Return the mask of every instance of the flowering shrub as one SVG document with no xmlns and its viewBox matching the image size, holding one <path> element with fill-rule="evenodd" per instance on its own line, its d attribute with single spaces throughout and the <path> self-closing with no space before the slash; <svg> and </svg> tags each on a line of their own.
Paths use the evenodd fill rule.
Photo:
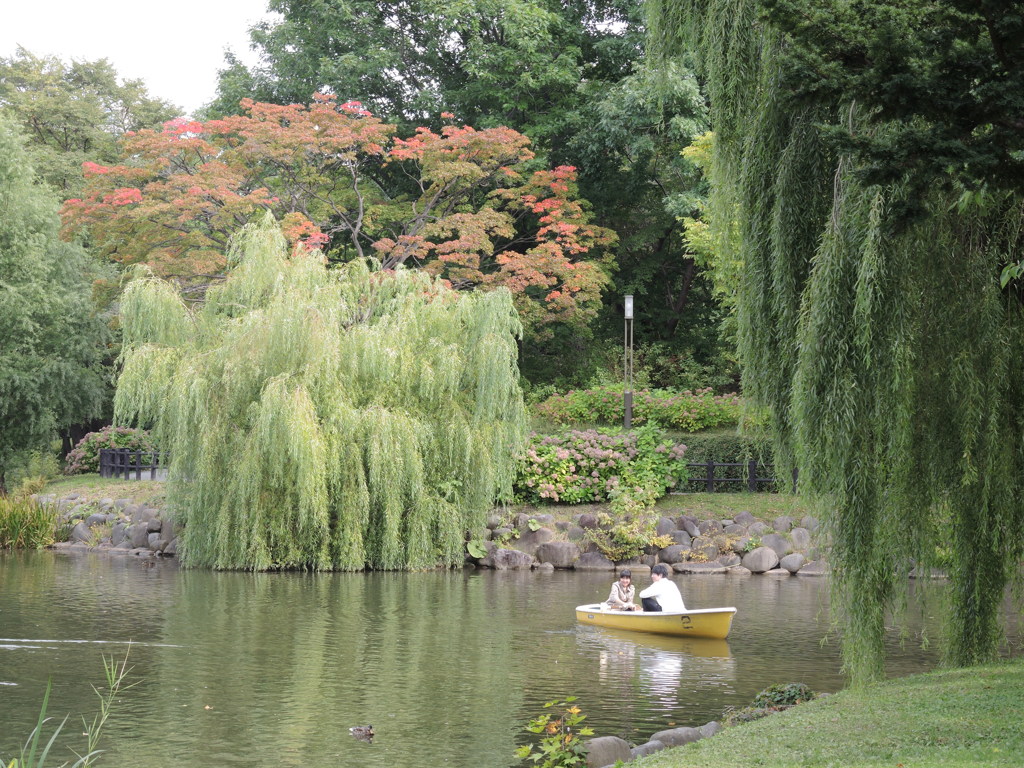
<svg viewBox="0 0 1024 768">
<path fill-rule="evenodd" d="M 126 448 L 148 452 L 154 451 L 155 447 L 148 433 L 144 430 L 121 427 L 108 426 L 98 431 L 89 433 L 82 438 L 66 458 L 64 473 L 68 475 L 99 472 L 99 451 L 103 448 Z"/>
<path fill-rule="evenodd" d="M 740 398 L 736 395 L 714 395 L 710 388 L 677 392 L 665 389 L 655 389 L 634 392 L 632 421 L 636 424 L 653 422 L 687 431 L 696 431 L 707 428 L 738 423 L 740 411 Z M 555 394 L 534 406 L 536 416 L 564 425 L 584 423 L 619 424 L 623 422 L 623 386 L 605 386 L 571 391 L 563 395 Z"/>
<path fill-rule="evenodd" d="M 560 435 L 541 435 L 534 433 L 520 464 L 517 491 L 520 498 L 527 503 L 561 502 L 570 504 L 602 501 L 623 497 L 623 491 L 628 489 L 627 498 L 639 494 L 652 500 L 664 494 L 665 490 L 686 478 L 687 468 L 684 457 L 686 446 L 665 440 L 660 430 L 647 426 L 626 434 L 609 434 L 596 430 L 570 431 Z"/>
</svg>

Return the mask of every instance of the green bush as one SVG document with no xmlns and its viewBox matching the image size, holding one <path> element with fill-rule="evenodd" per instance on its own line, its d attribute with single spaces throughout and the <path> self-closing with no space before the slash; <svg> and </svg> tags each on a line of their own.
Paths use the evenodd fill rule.
<svg viewBox="0 0 1024 768">
<path fill-rule="evenodd" d="M 151 453 L 155 447 L 148 433 L 144 430 L 121 427 L 107 426 L 98 431 L 87 433 L 67 456 L 64 472 L 68 475 L 86 473 L 95 473 L 99 471 L 99 450 L 105 448 L 125 448 Z"/>
<path fill-rule="evenodd" d="M 736 395 L 715 395 L 710 388 L 680 391 L 662 389 L 640 390 L 633 393 L 632 421 L 638 425 L 652 423 L 689 432 L 694 432 L 712 427 L 737 424 L 740 414 L 740 398 Z M 624 423 L 623 385 L 610 385 L 581 390 L 571 390 L 564 395 L 556 394 L 533 406 L 534 415 L 562 425 L 598 424 L 617 425 Z"/>
<path fill-rule="evenodd" d="M 620 504 L 631 504 L 639 500 L 645 508 L 668 489 L 686 477 L 686 446 L 665 439 L 663 432 L 654 427 L 646 426 L 625 434 L 610 434 L 596 430 L 570 431 L 560 435 L 533 435 L 520 463 L 516 488 L 517 498 L 527 503 L 570 503 L 599 502 L 618 498 Z"/>
<path fill-rule="evenodd" d="M 40 505 L 25 496 L 0 496 L 0 549 L 15 548 L 41 548 L 52 544 L 55 540 L 58 523 L 58 513 L 56 507 L 49 505 Z"/>
</svg>

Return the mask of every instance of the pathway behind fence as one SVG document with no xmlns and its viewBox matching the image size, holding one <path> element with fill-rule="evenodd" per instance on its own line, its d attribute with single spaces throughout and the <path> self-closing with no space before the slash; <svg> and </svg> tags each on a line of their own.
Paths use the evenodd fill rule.
<svg viewBox="0 0 1024 768">
<path fill-rule="evenodd" d="M 166 480 L 168 457 L 165 452 L 156 452 L 127 449 L 100 449 L 99 456 L 99 468 L 101 477 L 108 478 L 122 478 L 126 480 L 140 480 L 144 479 L 157 480 Z"/>
</svg>

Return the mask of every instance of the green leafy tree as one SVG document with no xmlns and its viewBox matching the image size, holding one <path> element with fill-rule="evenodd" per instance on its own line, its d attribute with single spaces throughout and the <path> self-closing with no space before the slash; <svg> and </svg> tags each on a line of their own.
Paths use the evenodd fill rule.
<svg viewBox="0 0 1024 768">
<path fill-rule="evenodd" d="M 1020 285 L 999 277 L 1024 252 L 1024 187 L 1020 180 L 1024 63 L 1019 5 L 1006 2 L 789 2 L 785 0 L 686 2 L 651 1 L 651 41 L 662 53 L 696 50 L 706 79 L 715 139 L 712 222 L 722 243 L 734 242 L 744 269 L 738 296 L 739 339 L 746 394 L 768 407 L 774 424 L 777 463 L 798 463 L 803 488 L 823 495 L 829 508 L 836 607 L 843 619 L 843 654 L 855 684 L 882 675 L 886 616 L 901 605 L 909 563 L 935 564 L 938 545 L 950 550 L 949 662 L 961 666 L 992 659 L 1000 638 L 1000 607 L 1024 551 L 1024 362 L 1015 351 L 1024 330 Z M 722 227 L 735 216 L 740 230 L 734 241 Z"/>
<path fill-rule="evenodd" d="M 518 383 L 515 337 L 522 331 L 509 291 L 458 293 L 420 270 L 381 271 L 361 259 L 331 270 L 317 251 L 289 251 L 277 224 L 269 214 L 261 224 L 248 225 L 233 241 L 228 279 L 210 289 L 202 306 L 189 309 L 172 285 L 146 274 L 128 284 L 122 298 L 125 354 L 115 400 L 117 420 L 154 426 L 154 439 L 171 454 L 168 501 L 185 522 L 181 553 L 184 563 L 226 569 L 309 568 L 313 569 L 420 568 L 463 563 L 465 530 L 479 528 L 496 499 L 511 498 L 516 452 L 525 436 L 525 411 Z"/>
<path fill-rule="evenodd" d="M 0 58 L 0 108 L 20 124 L 34 151 L 34 162 L 37 173 L 59 190 L 63 199 L 79 193 L 83 181 L 82 164 L 86 161 L 113 162 L 118 156 L 117 139 L 128 132 L 154 127 L 182 113 L 177 107 L 149 96 L 142 80 L 121 80 L 108 60 L 74 61 L 70 65 L 53 56 L 37 57 L 20 46 L 13 56 Z"/>
<path fill-rule="evenodd" d="M 82 248 L 59 240 L 58 202 L 50 189 L 37 181 L 23 138 L 10 120 L 0 115 L 0 489 L 11 458 L 16 452 L 45 446 L 61 428 L 99 416 L 107 389 L 102 363 L 108 336 L 106 326 L 93 310 L 91 284 L 98 271 Z"/>
</svg>

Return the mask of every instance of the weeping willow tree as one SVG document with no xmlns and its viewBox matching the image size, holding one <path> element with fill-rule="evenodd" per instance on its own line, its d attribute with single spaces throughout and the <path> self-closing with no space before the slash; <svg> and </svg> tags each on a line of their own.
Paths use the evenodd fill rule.
<svg viewBox="0 0 1024 768">
<path fill-rule="evenodd" d="M 117 420 L 152 426 L 171 459 L 167 502 L 185 525 L 180 552 L 184 564 L 222 569 L 410 569 L 462 563 L 465 530 L 479 525 L 497 498 L 510 498 L 514 471 L 513 455 L 524 436 L 525 413 L 518 381 L 515 339 L 522 331 L 508 292 L 457 293 L 418 271 L 382 272 L 357 261 L 336 269 L 326 269 L 318 252 L 288 255 L 278 228 L 271 218 L 236 235 L 230 253 L 231 269 L 226 281 L 210 290 L 201 308 L 188 308 L 171 284 L 142 273 L 127 285 L 121 301 L 125 351 L 114 404 Z"/>
<path fill-rule="evenodd" d="M 1018 577 L 1024 540 L 1024 358 L 1018 351 L 1024 333 L 1019 284 L 1000 285 L 1000 273 L 1024 254 L 1024 197 L 1001 177 L 1002 163 L 978 163 L 977 137 L 998 135 L 995 121 L 965 131 L 959 154 L 939 113 L 896 119 L 893 104 L 871 102 L 872 98 L 928 99 L 907 93 L 906 74 L 886 92 L 871 56 L 896 69 L 884 46 L 898 46 L 893 19 L 906 26 L 906 39 L 935 39 L 927 14 L 944 3 L 805 3 L 787 0 L 648 0 L 652 51 L 663 56 L 695 51 L 710 101 L 716 151 L 711 221 L 727 222 L 738 210 L 742 236 L 730 239 L 724 231 L 716 243 L 745 264 L 738 306 L 745 394 L 769 408 L 780 460 L 799 467 L 802 487 L 827 502 L 835 605 L 841 618 L 844 662 L 855 685 L 882 675 L 886 619 L 904 605 L 909 567 L 937 565 L 940 552 L 949 570 L 948 663 L 965 666 L 993 658 L 1001 636 L 1000 608 L 1009 582 Z M 972 40 L 978 50 L 992 52 L 982 24 Z M 1022 155 L 1003 151 L 1004 163 L 1015 164 Z M 836 54 L 859 30 L 865 37 Z M 869 36 L 886 37 L 879 53 Z M 969 84 L 949 98 L 965 100 Z"/>
</svg>

